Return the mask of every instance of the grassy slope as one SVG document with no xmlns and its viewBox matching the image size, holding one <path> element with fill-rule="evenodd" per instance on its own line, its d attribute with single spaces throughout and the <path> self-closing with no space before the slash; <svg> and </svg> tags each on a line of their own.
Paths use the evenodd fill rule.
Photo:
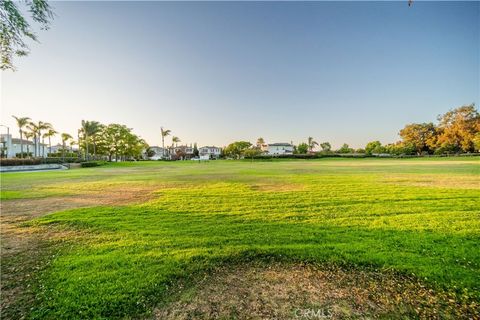
<svg viewBox="0 0 480 320">
<path fill-rule="evenodd" d="M 66 228 L 83 231 L 82 236 L 56 256 L 40 280 L 39 297 L 41 302 L 32 315 L 43 317 L 108 317 L 139 314 L 146 311 L 162 296 L 171 280 L 227 260 L 238 260 L 269 256 L 285 259 L 323 261 L 382 267 L 414 274 L 440 286 L 479 292 L 480 257 L 478 250 L 480 235 L 480 192 L 479 188 L 480 162 L 476 159 L 412 159 L 396 160 L 374 159 L 329 159 L 309 161 L 248 162 L 220 161 L 203 164 L 184 162 L 169 163 L 157 162 L 114 164 L 107 167 L 55 172 L 2 174 L 2 199 L 37 197 L 74 194 L 86 189 L 97 190 L 119 184 L 150 184 L 158 186 L 153 199 L 145 204 L 125 207 L 99 207 L 58 212 L 39 219 L 34 223 L 50 228 Z"/>
</svg>

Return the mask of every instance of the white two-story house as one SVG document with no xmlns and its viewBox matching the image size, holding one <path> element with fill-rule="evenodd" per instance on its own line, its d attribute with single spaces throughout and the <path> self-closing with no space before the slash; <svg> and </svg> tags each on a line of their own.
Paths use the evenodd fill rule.
<svg viewBox="0 0 480 320">
<path fill-rule="evenodd" d="M 262 151 L 269 155 L 286 155 L 293 154 L 294 147 L 292 144 L 288 143 L 271 143 L 273 144 L 269 144 L 262 146 Z"/>
<path fill-rule="evenodd" d="M 200 148 L 199 149 L 199 154 L 201 157 L 205 157 L 207 156 L 211 159 L 217 159 L 219 158 L 221 154 L 221 150 L 219 147 L 211 146 L 205 146 Z"/>
</svg>

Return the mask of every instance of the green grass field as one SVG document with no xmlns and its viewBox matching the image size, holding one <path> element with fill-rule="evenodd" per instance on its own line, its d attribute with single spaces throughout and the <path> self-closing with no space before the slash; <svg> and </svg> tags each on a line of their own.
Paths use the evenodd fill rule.
<svg viewBox="0 0 480 320">
<path fill-rule="evenodd" d="M 164 300 L 169 289 L 179 279 L 202 272 L 220 264 L 259 260 L 298 261 L 345 265 L 361 268 L 375 268 L 413 275 L 432 286 L 479 298 L 480 287 L 480 158 L 437 158 L 428 159 L 332 159 L 259 162 L 241 161 L 213 161 L 206 163 L 176 162 L 150 162 L 110 164 L 104 167 L 48 172 L 2 174 L 2 201 L 7 204 L 16 201 L 42 201 L 48 205 L 48 199 L 62 199 L 67 202 L 84 197 L 106 196 L 116 198 L 129 197 L 130 190 L 143 201 L 109 205 L 99 200 L 97 205 L 51 213 L 22 223 L 22 227 L 33 227 L 67 234 L 55 255 L 48 259 L 48 264 L 36 277 L 34 287 L 36 298 L 29 316 L 39 318 L 112 318 L 135 317 L 149 312 L 157 304 Z"/>
</svg>

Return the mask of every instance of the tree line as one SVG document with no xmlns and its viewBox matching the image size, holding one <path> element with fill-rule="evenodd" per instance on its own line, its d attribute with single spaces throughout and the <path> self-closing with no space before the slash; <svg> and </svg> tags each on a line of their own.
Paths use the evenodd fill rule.
<svg viewBox="0 0 480 320">
<path fill-rule="evenodd" d="M 338 150 L 332 150 L 332 145 L 328 142 L 319 143 L 312 137 L 308 137 L 307 141 L 293 146 L 293 154 L 301 154 L 351 154 L 356 153 L 370 155 L 382 154 L 401 155 L 455 154 L 462 153 L 480 152 L 480 114 L 473 103 L 456 108 L 438 116 L 436 124 L 432 122 L 424 123 L 413 123 L 405 125 L 399 132 L 401 140 L 384 145 L 378 140 L 367 143 L 365 148 L 353 149 L 346 142 Z M 259 156 L 263 154 L 262 147 L 265 143 L 264 138 L 258 138 L 255 145 L 247 141 L 237 141 L 228 145 L 222 152 L 227 156 L 235 158 Z M 315 147 L 320 147 L 321 151 L 315 151 Z"/>
<path fill-rule="evenodd" d="M 105 125 L 95 121 L 88 121 L 82 120 L 80 128 L 77 131 L 77 135 L 76 139 L 70 134 L 57 132 L 50 123 L 41 121 L 35 122 L 28 117 L 21 117 L 13 116 L 16 121 L 20 138 L 20 146 L 21 152 L 16 156 L 21 158 L 30 157 L 45 157 L 45 139 L 48 139 L 48 152 L 47 156 L 61 156 L 62 158 L 76 156 L 81 158 L 86 161 L 108 158 L 109 161 L 116 160 L 123 160 L 138 159 L 142 158 L 143 152 L 148 148 L 148 144 L 140 137 L 132 132 L 132 129 L 120 124 L 111 124 Z M 56 154 L 52 153 L 52 148 L 51 139 L 60 134 L 62 145 L 60 154 Z M 29 141 L 31 140 L 34 146 L 34 150 L 31 153 L 29 149 L 30 144 L 26 143 L 26 148 L 24 148 L 24 140 Z M 73 148 L 76 144 L 79 148 L 78 154 L 73 154 Z"/>
<path fill-rule="evenodd" d="M 413 123 L 405 125 L 398 133 L 402 140 L 384 145 L 378 140 L 369 142 L 364 148 L 354 149 L 345 143 L 338 150 L 332 150 L 332 145 L 328 142 L 319 143 L 312 137 L 293 147 L 293 154 L 310 154 L 314 153 L 327 154 L 336 153 L 340 154 L 357 153 L 369 155 L 380 154 L 405 155 L 470 153 L 480 151 L 480 115 L 474 104 L 470 104 L 456 108 L 438 116 L 438 123 Z M 120 160 L 141 159 L 146 152 L 147 156 L 149 147 L 145 140 L 133 133 L 131 128 L 120 124 L 113 124 L 105 125 L 95 121 L 88 121 L 82 120 L 76 139 L 67 133 L 60 133 L 62 143 L 61 156 L 65 158 L 66 152 L 72 157 L 74 145 L 78 145 L 80 151 L 77 155 L 86 161 L 99 159 Z M 15 117 L 19 131 L 21 146 L 20 158 L 27 156 L 44 157 L 45 148 L 38 148 L 39 143 L 44 144 L 48 141 L 49 151 L 52 151 L 51 139 L 59 134 L 50 123 L 41 121 L 35 122 L 27 117 Z M 262 147 L 265 143 L 264 138 L 258 138 L 255 145 L 247 141 L 237 141 L 230 144 L 221 151 L 223 155 L 234 158 L 253 157 L 263 154 Z M 171 134 L 171 130 L 161 128 L 162 147 L 165 148 L 165 138 Z M 34 145 L 34 151 L 30 152 L 28 143 L 24 153 L 23 139 L 32 141 Z M 172 136 L 172 147 L 181 141 L 178 137 Z M 315 151 L 316 147 L 321 147 L 321 151 Z"/>
</svg>

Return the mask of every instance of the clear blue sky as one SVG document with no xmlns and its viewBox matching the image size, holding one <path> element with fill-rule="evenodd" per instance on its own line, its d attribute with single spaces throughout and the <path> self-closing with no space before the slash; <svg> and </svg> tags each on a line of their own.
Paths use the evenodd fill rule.
<svg viewBox="0 0 480 320">
<path fill-rule="evenodd" d="M 261 135 L 268 142 L 300 142 L 312 135 L 318 142 L 329 141 L 337 147 L 346 142 L 355 147 L 362 147 L 369 141 L 378 139 L 384 143 L 398 141 L 397 133 L 406 123 L 434 121 L 437 115 L 459 105 L 479 102 L 480 75 L 480 2 L 415 2 L 411 8 L 402 2 L 206 2 L 202 3 L 182 2 L 53 2 L 57 16 L 50 31 L 39 33 L 41 44 L 31 44 L 31 56 L 16 60 L 18 72 L 2 72 L 1 123 L 14 127 L 12 114 L 50 122 L 60 131 L 75 134 L 81 119 L 126 124 L 153 145 L 160 145 L 159 126 L 167 127 L 184 142 L 223 146 L 234 140 L 254 140 Z"/>
</svg>

